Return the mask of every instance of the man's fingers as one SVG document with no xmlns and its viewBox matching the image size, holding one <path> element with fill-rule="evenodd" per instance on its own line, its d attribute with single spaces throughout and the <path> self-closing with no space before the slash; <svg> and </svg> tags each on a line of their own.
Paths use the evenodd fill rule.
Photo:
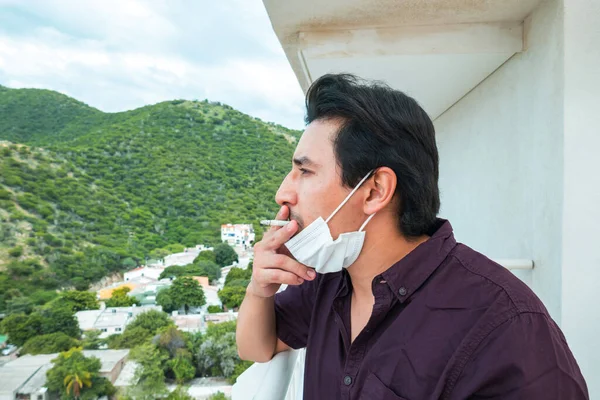
<svg viewBox="0 0 600 400">
<path fill-rule="evenodd" d="M 289 216 L 289 209 L 288 207 L 284 205 L 280 209 L 275 218 L 277 220 L 286 220 Z M 269 232 L 275 231 L 280 229 L 280 227 L 276 226 L 271 226 L 269 230 Z"/>
<path fill-rule="evenodd" d="M 271 250 L 277 250 L 295 234 L 298 228 L 298 225 L 296 221 L 292 220 L 288 224 L 274 232 L 269 232 L 269 236 L 262 238 L 266 249 Z"/>
<path fill-rule="evenodd" d="M 298 285 L 303 283 L 305 280 L 292 273 L 279 269 L 266 269 L 262 271 L 264 277 L 267 282 L 272 283 L 292 285 Z"/>
<path fill-rule="evenodd" d="M 291 258 L 284 255 L 276 255 L 273 259 L 273 265 L 272 269 L 280 269 L 294 274 L 298 277 L 302 279 L 312 280 L 317 276 L 314 270 L 302 264 Z"/>
</svg>

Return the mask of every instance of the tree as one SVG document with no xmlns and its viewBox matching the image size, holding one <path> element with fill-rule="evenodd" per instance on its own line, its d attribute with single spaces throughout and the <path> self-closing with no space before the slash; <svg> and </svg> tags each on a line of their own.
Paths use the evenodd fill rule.
<svg viewBox="0 0 600 400">
<path fill-rule="evenodd" d="M 15 288 L 10 288 L 0 295 L 0 310 L 5 310 L 7 315 L 14 314 L 23 313 L 27 314 L 31 312 L 33 308 L 33 301 L 27 297 L 24 297 L 22 293 L 19 289 Z"/>
<path fill-rule="evenodd" d="M 129 307 L 133 305 L 140 305 L 140 301 L 136 299 L 127 295 L 131 290 L 129 287 L 125 286 L 125 287 L 120 288 L 113 291 L 110 299 L 106 302 L 106 307 Z"/>
<path fill-rule="evenodd" d="M 9 254 L 11 257 L 18 258 L 23 254 L 23 248 L 22 246 L 18 246 L 9 250 Z"/>
<path fill-rule="evenodd" d="M 162 332 L 159 336 L 154 342 L 159 348 L 164 349 L 168 352 L 170 358 L 175 358 L 177 355 L 179 350 L 186 349 L 186 339 L 183 332 L 179 331 L 176 326 L 171 326 L 166 328 L 163 328 Z"/>
<path fill-rule="evenodd" d="M 234 249 L 227 244 L 223 243 L 218 245 L 214 248 L 215 258 L 216 263 L 221 267 L 224 267 L 230 265 L 235 261 L 238 261 L 238 256 Z"/>
<path fill-rule="evenodd" d="M 127 394 L 132 398 L 138 400 L 153 400 L 166 395 L 167 391 L 163 368 L 163 364 L 166 360 L 167 356 L 161 353 L 159 349 L 154 345 L 150 343 L 146 343 L 135 348 L 131 352 L 131 358 L 138 363 L 133 380 Z"/>
<path fill-rule="evenodd" d="M 221 276 L 221 268 L 213 261 L 203 259 L 199 259 L 194 265 L 196 266 L 198 273 L 193 275 L 200 276 L 207 276 L 210 281 L 214 281 L 218 280 Z"/>
<path fill-rule="evenodd" d="M 171 243 L 173 244 L 169 244 L 164 248 L 170 253 L 168 254 L 179 253 L 184 252 L 185 248 L 185 246 L 179 243 Z"/>
<path fill-rule="evenodd" d="M 213 305 L 209 305 L 207 309 L 207 312 L 210 313 L 218 313 L 223 312 L 223 310 L 221 306 Z"/>
<path fill-rule="evenodd" d="M 242 286 L 225 286 L 224 288 L 218 291 L 218 295 L 223 305 L 230 309 L 234 309 L 239 308 L 245 296 L 246 288 Z"/>
<path fill-rule="evenodd" d="M 220 337 L 210 337 L 206 338 L 198 350 L 196 356 L 198 371 L 201 376 L 219 376 L 228 377 L 232 375 L 234 371 L 236 363 L 240 361 L 237 352 L 237 348 L 235 342 L 235 332 L 229 332 Z"/>
<path fill-rule="evenodd" d="M 83 338 L 81 342 L 83 349 L 88 350 L 97 350 L 104 341 L 100 337 L 102 333 L 99 329 L 94 329 L 85 332 Z"/>
<path fill-rule="evenodd" d="M 166 399 L 167 400 L 194 400 L 194 398 L 188 394 L 185 388 L 181 386 L 178 386 L 174 391 L 170 393 Z"/>
<path fill-rule="evenodd" d="M 234 267 L 230 269 L 230 270 L 226 277 L 225 281 L 224 286 L 234 286 L 233 282 L 237 281 L 238 285 L 246 287 L 251 279 L 252 273 L 252 269 L 245 269 Z"/>
<path fill-rule="evenodd" d="M 177 383 L 182 384 L 190 380 L 195 377 L 196 370 L 189 357 L 187 357 L 182 355 L 170 360 L 167 364 L 174 374 Z"/>
<path fill-rule="evenodd" d="M 193 262 L 196 263 L 196 262 L 201 260 L 205 260 L 213 262 L 216 262 L 216 259 L 214 251 L 208 250 L 202 250 L 194 260 Z"/>
<path fill-rule="evenodd" d="M 190 267 L 193 267 L 193 264 L 188 264 L 190 265 L 182 266 L 176 265 L 165 268 L 160 274 L 159 279 L 174 278 L 185 275 L 190 276 L 195 275 L 190 271 Z"/>
<path fill-rule="evenodd" d="M 79 341 L 61 332 L 56 332 L 54 333 L 31 337 L 24 345 L 21 350 L 21 354 L 30 354 L 34 355 L 39 354 L 48 354 L 62 352 L 66 351 L 74 347 L 79 347 Z"/>
<path fill-rule="evenodd" d="M 154 339 L 153 343 L 157 344 L 159 348 L 165 351 L 171 359 L 167 363 L 168 373 L 169 377 L 174 377 L 179 384 L 183 383 L 191 379 L 195 376 L 196 370 L 192 361 L 192 353 L 188 350 L 191 346 L 191 335 L 179 331 L 176 327 L 172 326 L 163 330 L 159 337 Z"/>
<path fill-rule="evenodd" d="M 174 309 L 184 308 L 186 315 L 189 311 L 190 307 L 200 307 L 206 303 L 204 292 L 202 288 L 197 281 L 190 277 L 181 277 L 176 279 L 170 287 L 160 292 L 156 302 L 163 307 L 167 306 Z M 164 291 L 166 293 L 161 296 Z M 164 300 L 168 299 L 168 303 Z"/>
<path fill-rule="evenodd" d="M 91 373 L 85 371 L 80 372 L 74 372 L 66 376 L 63 382 L 66 386 L 66 392 L 67 396 L 71 394 L 71 390 L 74 398 L 80 398 L 81 390 L 87 387 L 90 388 L 92 385 L 91 377 Z"/>
<path fill-rule="evenodd" d="M 196 258 L 195 263 L 182 266 L 174 266 L 168 267 L 163 271 L 159 277 L 160 279 L 187 276 L 207 276 L 211 282 L 212 281 L 219 279 L 221 275 L 221 268 L 215 263 L 209 260 Z"/>
<path fill-rule="evenodd" d="M 210 396 L 208 399 L 209 400 L 228 400 L 228 399 L 223 392 L 219 391 Z"/>
<path fill-rule="evenodd" d="M 163 312 L 156 310 L 150 310 L 140 314 L 128 325 L 126 329 L 133 329 L 137 327 L 140 327 L 147 330 L 153 335 L 157 333 L 161 329 L 174 325 L 173 321 L 169 317 L 169 315 Z"/>
<path fill-rule="evenodd" d="M 122 261 L 122 265 L 124 269 L 129 270 L 134 268 L 138 265 L 137 264 L 131 257 L 127 257 Z"/>
<path fill-rule="evenodd" d="M 95 357 L 86 358 L 80 348 L 73 348 L 68 351 L 60 353 L 57 358 L 52 360 L 53 366 L 46 373 L 46 385 L 50 391 L 58 393 L 62 399 L 93 399 L 103 396 L 112 396 L 116 391 L 110 382 L 105 378 L 100 376 L 101 363 L 99 359 Z"/>
<path fill-rule="evenodd" d="M 6 300 L 6 308 L 7 314 L 17 314 L 21 313 L 28 314 L 32 312 L 34 307 L 33 301 L 28 297 L 23 296 L 21 297 L 16 297 L 10 300 Z"/>
<path fill-rule="evenodd" d="M 152 337 L 152 333 L 148 330 L 138 326 L 131 328 L 128 325 L 125 330 L 122 334 L 115 334 L 108 337 L 107 342 L 109 349 L 130 349 L 143 344 L 146 342 Z"/>
<path fill-rule="evenodd" d="M 62 306 L 51 307 L 33 313 L 28 316 L 24 314 L 13 314 L 4 319 L 0 325 L 0 331 L 7 334 L 11 343 L 20 346 L 26 343 L 31 337 L 59 332 L 63 333 L 74 338 L 79 338 L 80 332 L 77 320 L 69 309 Z"/>
<path fill-rule="evenodd" d="M 205 333 L 205 338 L 218 338 L 222 337 L 228 333 L 235 333 L 237 324 L 236 321 L 229 321 L 221 323 L 209 323 Z"/>
<path fill-rule="evenodd" d="M 195 343 L 195 353 L 199 374 L 202 376 L 226 376 L 231 383 L 235 383 L 237 377 L 249 367 L 253 363 L 242 361 L 237 354 L 237 348 L 235 340 L 236 324 L 236 320 L 217 324 L 209 323 L 205 334 L 200 338 L 191 338 Z"/>
<path fill-rule="evenodd" d="M 41 334 L 46 334 L 58 332 L 62 332 L 74 338 L 80 338 L 80 331 L 78 322 L 73 313 L 68 308 L 62 307 L 56 307 L 48 309 L 42 310 L 41 309 L 40 314 L 42 318 Z M 31 315 L 35 316 L 36 312 Z"/>
<path fill-rule="evenodd" d="M 5 300 L 10 300 L 18 297 L 22 297 L 23 295 L 21 291 L 19 289 L 15 288 L 11 288 L 5 291 L 4 296 L 3 296 Z"/>
<path fill-rule="evenodd" d="M 21 346 L 28 340 L 38 334 L 41 329 L 41 321 L 37 320 L 35 321 L 30 321 L 30 317 L 24 314 L 12 314 L 5 318 L 0 325 L 0 331 L 8 335 L 10 343 Z"/>
<path fill-rule="evenodd" d="M 179 309 L 180 308 L 176 305 L 171 297 L 169 289 L 161 289 L 157 295 L 156 300 L 156 304 L 160 305 L 165 312 L 170 313 Z"/>
<path fill-rule="evenodd" d="M 151 251 L 150 250 L 149 257 L 156 260 L 160 260 L 164 258 L 171 253 L 170 251 L 166 249 L 159 248 Z"/>
<path fill-rule="evenodd" d="M 71 290 L 60 293 L 59 297 L 47 304 L 47 307 L 63 306 L 69 308 L 73 313 L 84 310 L 92 310 L 99 309 L 99 305 L 94 292 Z"/>
</svg>

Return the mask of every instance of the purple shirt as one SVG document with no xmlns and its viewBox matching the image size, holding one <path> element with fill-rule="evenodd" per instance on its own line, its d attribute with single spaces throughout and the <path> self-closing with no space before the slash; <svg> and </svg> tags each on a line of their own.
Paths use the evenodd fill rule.
<svg viewBox="0 0 600 400">
<path fill-rule="evenodd" d="M 352 285 L 347 271 L 322 275 L 299 286 L 291 286 L 275 296 L 277 336 L 294 349 L 306 347 L 304 394 L 306 400 L 361 399 L 404 400 L 441 399 L 525 399 L 532 400 L 589 399 L 585 382 L 561 331 L 536 295 L 509 271 L 473 250 L 455 241 L 450 223 L 440 219 L 431 238 L 372 281 L 372 288 L 375 300 L 370 320 L 354 342 L 350 343 L 350 304 Z"/>
</svg>

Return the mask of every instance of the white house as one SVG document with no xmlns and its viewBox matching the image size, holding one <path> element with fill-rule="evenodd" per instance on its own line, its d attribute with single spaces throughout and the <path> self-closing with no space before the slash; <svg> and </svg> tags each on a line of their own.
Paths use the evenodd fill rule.
<svg viewBox="0 0 600 400">
<path fill-rule="evenodd" d="M 184 252 L 171 254 L 165 257 L 162 265 L 164 268 L 176 265 L 182 266 L 187 265 L 193 263 L 194 259 L 197 257 L 201 250 L 194 248 L 190 249 L 186 249 Z"/>
<path fill-rule="evenodd" d="M 244 245 L 248 246 L 254 243 L 255 237 L 255 233 L 252 224 L 221 224 L 221 241 L 227 243 L 232 246 L 239 245 Z"/>
<path fill-rule="evenodd" d="M 97 310 L 90 310 L 80 311 L 74 314 L 78 321 L 79 327 L 82 331 L 97 330 L 101 330 L 100 338 L 105 338 L 113 334 L 122 334 L 126 326 L 136 318 L 140 314 L 152 310 L 162 311 L 162 306 L 149 305 L 138 307 L 134 306 L 130 307 L 110 307 Z"/>
<path fill-rule="evenodd" d="M 161 273 L 163 272 L 164 268 L 156 267 L 141 266 L 132 270 L 131 270 L 124 273 L 124 281 L 128 281 L 143 277 L 149 277 L 153 279 L 158 280 Z"/>
<path fill-rule="evenodd" d="M 52 360 L 56 358 L 59 354 L 25 355 L 8 362 L 0 367 L 0 400 L 26 399 L 37 400 L 47 400 L 54 397 L 51 396 L 46 387 L 46 373 L 53 365 Z M 101 366 L 99 372 L 100 376 L 107 378 L 111 383 L 115 383 L 119 377 L 129 355 L 129 349 L 122 349 L 118 350 L 83 350 L 84 357 L 95 357 L 100 360 Z"/>
<path fill-rule="evenodd" d="M 180 314 L 177 312 L 172 312 L 171 319 L 175 324 L 180 331 L 188 332 L 193 333 L 203 331 L 205 330 L 205 325 L 204 319 L 202 314 Z"/>
<path fill-rule="evenodd" d="M 596 0 L 418 0 L 397 1 L 393 0 L 263 0 L 273 27 L 302 88 L 306 90 L 315 79 L 328 72 L 351 72 L 363 77 L 382 80 L 414 97 L 432 117 L 436 128 L 440 158 L 441 214 L 452 222 L 457 239 L 493 258 L 505 260 L 504 265 L 525 268 L 514 272 L 533 288 L 561 327 L 587 381 L 591 398 L 600 398 L 600 344 L 596 337 L 600 327 L 598 288 L 600 284 L 600 254 L 596 249 L 600 236 L 597 226 L 600 216 L 600 159 L 597 155 L 600 144 L 600 3 Z"/>
</svg>

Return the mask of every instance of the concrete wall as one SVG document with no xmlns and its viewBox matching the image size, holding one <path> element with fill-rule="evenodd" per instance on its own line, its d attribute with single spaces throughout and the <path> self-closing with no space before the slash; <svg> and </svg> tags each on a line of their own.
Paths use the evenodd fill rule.
<svg viewBox="0 0 600 400">
<path fill-rule="evenodd" d="M 600 345 L 595 337 L 600 328 L 597 294 L 600 286 L 600 255 L 598 251 L 600 210 L 600 99 L 600 3 L 594 0 L 549 0 L 541 4 L 526 21 L 526 51 L 516 55 L 435 121 L 441 158 L 442 215 L 452 222 L 458 239 L 493 258 L 526 258 L 535 260 L 535 270 L 516 274 L 530 285 L 546 305 L 554 319 L 560 324 L 587 381 L 591 398 L 600 398 Z"/>
<path fill-rule="evenodd" d="M 516 273 L 533 288 L 557 321 L 561 321 L 561 279 L 563 127 L 563 52 L 562 5 L 557 1 L 548 1 L 539 6 L 525 22 L 527 50 L 514 56 L 435 121 L 440 153 L 440 181 L 442 200 L 441 215 L 448 218 L 453 225 L 457 239 L 494 259 L 521 258 L 534 260 L 535 270 Z"/>
<path fill-rule="evenodd" d="M 600 218 L 600 149 L 600 3 L 596 0 L 564 0 L 565 8 L 564 30 L 565 34 L 564 67 L 565 71 L 564 90 L 564 202 L 562 272 L 562 327 L 581 368 L 586 376 L 591 399 L 600 399 L 600 345 L 597 336 L 600 331 L 600 316 L 598 295 L 600 286 L 599 222 Z"/>
</svg>

